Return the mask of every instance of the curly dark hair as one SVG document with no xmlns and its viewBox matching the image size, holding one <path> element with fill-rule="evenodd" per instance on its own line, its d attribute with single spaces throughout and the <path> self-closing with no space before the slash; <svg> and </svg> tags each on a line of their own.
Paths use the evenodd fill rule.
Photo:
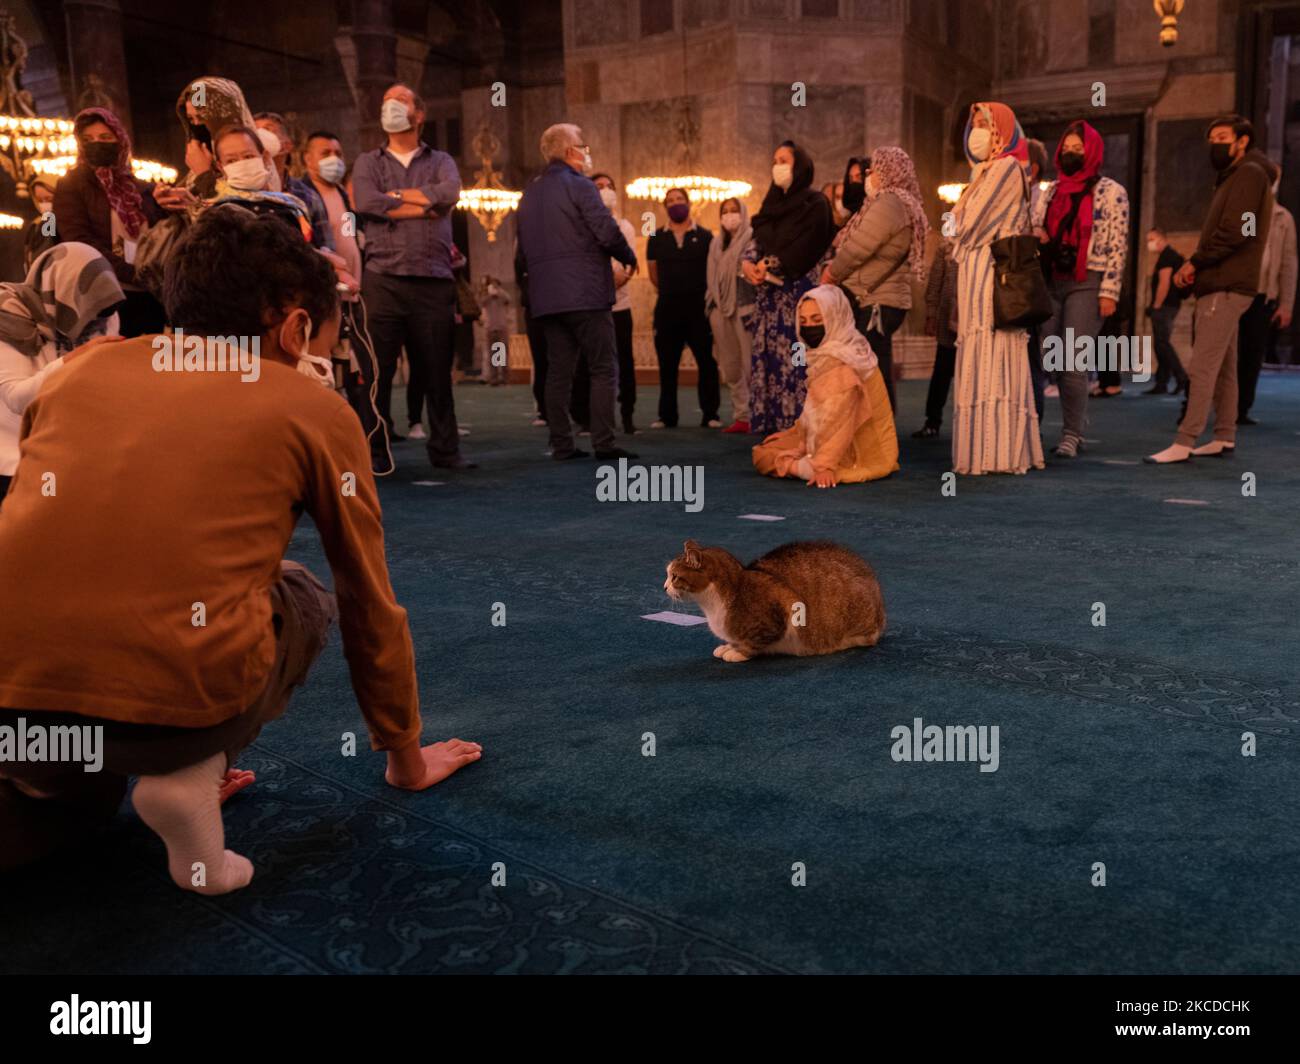
<svg viewBox="0 0 1300 1064">
<path fill-rule="evenodd" d="M 164 270 L 163 299 L 171 325 L 197 334 L 260 336 L 279 323 L 293 307 L 305 308 L 316 330 L 334 315 L 338 307 L 337 276 L 328 261 L 308 244 L 298 230 L 274 216 L 256 214 L 235 204 L 222 204 L 208 208 L 179 241 Z"/>
</svg>

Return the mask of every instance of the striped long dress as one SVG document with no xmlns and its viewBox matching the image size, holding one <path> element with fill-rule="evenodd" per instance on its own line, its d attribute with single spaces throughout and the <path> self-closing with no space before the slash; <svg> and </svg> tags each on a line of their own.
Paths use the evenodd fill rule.
<svg viewBox="0 0 1300 1064">
<path fill-rule="evenodd" d="M 957 294 L 958 322 L 953 440 L 953 470 L 959 474 L 1022 473 L 1044 465 L 1028 361 L 1028 333 L 1024 330 L 995 330 L 993 315 L 994 266 L 990 244 L 1000 238 L 1029 232 L 1029 217 L 1019 163 L 1009 155 L 990 162 L 962 198 L 955 213 L 954 257 L 959 265 Z"/>
</svg>

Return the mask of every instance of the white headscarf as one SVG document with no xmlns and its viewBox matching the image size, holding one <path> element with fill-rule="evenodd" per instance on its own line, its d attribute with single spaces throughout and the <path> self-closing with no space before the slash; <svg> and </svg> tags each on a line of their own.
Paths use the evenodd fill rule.
<svg viewBox="0 0 1300 1064">
<path fill-rule="evenodd" d="M 819 347 L 806 349 L 810 360 L 824 356 L 836 359 L 853 369 L 861 381 L 865 381 L 876 369 L 878 361 L 867 339 L 856 328 L 852 309 L 843 291 L 836 285 L 821 285 L 810 290 L 803 298 L 815 301 L 821 311 L 825 328 L 825 336 Z"/>
</svg>

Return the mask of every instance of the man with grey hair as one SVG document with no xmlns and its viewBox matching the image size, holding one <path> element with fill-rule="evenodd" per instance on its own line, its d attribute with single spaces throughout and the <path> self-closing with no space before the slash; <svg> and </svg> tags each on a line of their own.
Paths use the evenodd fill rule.
<svg viewBox="0 0 1300 1064">
<path fill-rule="evenodd" d="M 590 426 L 593 445 L 597 458 L 637 457 L 614 444 L 614 411 L 617 382 L 616 339 L 611 309 L 616 297 L 609 261 L 612 257 L 635 271 L 637 257 L 586 174 L 591 168 L 591 157 L 578 126 L 564 122 L 547 128 L 539 145 L 548 166 L 525 190 L 518 209 L 519 248 L 528 272 L 530 312 L 545 332 L 549 361 L 544 394 L 552 457 L 560 461 L 586 456 L 576 446 L 569 414 L 573 375 L 580 356 L 586 356 L 590 374 Z"/>
</svg>

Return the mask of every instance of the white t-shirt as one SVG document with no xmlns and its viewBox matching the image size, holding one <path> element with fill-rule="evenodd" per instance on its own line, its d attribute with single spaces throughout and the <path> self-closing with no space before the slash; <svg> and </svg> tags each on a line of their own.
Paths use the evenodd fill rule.
<svg viewBox="0 0 1300 1064">
<path fill-rule="evenodd" d="M 629 285 L 625 284 L 615 290 L 616 298 L 612 308 L 613 312 L 631 308 L 631 297 Z M 635 231 L 631 223 L 623 217 L 617 217 L 616 220 L 623 235 L 629 245 L 635 250 Z M 616 259 L 611 259 L 612 268 L 617 271 L 626 272 L 626 267 Z"/>
<path fill-rule="evenodd" d="M 390 147 L 385 149 L 405 167 L 409 168 L 410 163 L 414 156 L 419 151 L 419 147 L 406 152 L 399 153 Z"/>
</svg>

